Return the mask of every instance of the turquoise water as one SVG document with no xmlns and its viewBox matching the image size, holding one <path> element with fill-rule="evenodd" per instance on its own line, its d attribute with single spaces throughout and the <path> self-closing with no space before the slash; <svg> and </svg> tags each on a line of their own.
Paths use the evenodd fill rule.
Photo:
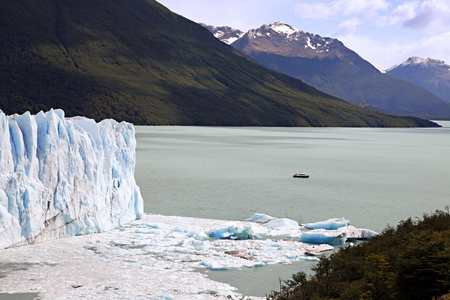
<svg viewBox="0 0 450 300">
<path fill-rule="evenodd" d="M 302 223 L 319 221 L 334 217 L 344 217 L 357 227 L 381 231 L 388 225 L 396 225 L 400 220 L 432 212 L 450 205 L 450 122 L 440 122 L 444 128 L 416 128 L 412 129 L 388 128 L 321 128 L 213 127 L 158 127 L 136 126 L 137 150 L 136 180 L 141 189 L 147 213 L 233 220 L 241 220 L 251 217 L 255 212 L 268 214 L 280 218 L 290 218 Z M 226 273 L 210 275 L 214 279 L 232 283 L 244 294 L 254 294 L 260 284 L 238 284 Z M 249 276 L 267 278 L 275 273 L 263 269 L 250 270 Z M 311 176 L 307 179 L 291 178 L 295 171 L 306 172 Z M 274 275 L 270 290 L 278 287 L 278 276 Z M 303 270 L 309 267 L 309 263 L 298 267 Z M 258 293 L 264 297 L 266 291 Z"/>
</svg>

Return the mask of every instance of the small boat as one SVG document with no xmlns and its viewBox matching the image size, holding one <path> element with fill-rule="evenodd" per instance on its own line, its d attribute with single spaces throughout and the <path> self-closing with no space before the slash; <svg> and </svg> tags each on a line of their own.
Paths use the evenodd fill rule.
<svg viewBox="0 0 450 300">
<path fill-rule="evenodd" d="M 305 173 L 297 172 L 292 176 L 295 178 L 309 178 L 309 175 Z"/>
</svg>

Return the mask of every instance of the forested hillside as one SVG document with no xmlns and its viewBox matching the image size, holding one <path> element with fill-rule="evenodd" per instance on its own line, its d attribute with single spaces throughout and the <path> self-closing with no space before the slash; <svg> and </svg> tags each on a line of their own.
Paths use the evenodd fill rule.
<svg viewBox="0 0 450 300">
<path fill-rule="evenodd" d="M 6 0 L 0 2 L 0 52 L 0 108 L 7 114 L 62 108 L 68 116 L 82 115 L 100 120 L 106 118 L 129 121 L 136 124 L 193 125 L 338 126 L 436 126 L 430 122 L 413 118 L 390 117 L 355 106 L 318 91 L 300 81 L 267 69 L 253 62 L 239 52 L 215 39 L 208 30 L 199 25 L 173 13 L 155 1 L 148 0 Z"/>
<path fill-rule="evenodd" d="M 353 247 L 347 247 L 328 257 L 322 257 L 318 263 L 312 269 L 314 273 L 309 279 L 303 271 L 293 275 L 292 279 L 285 281 L 281 291 L 274 292 L 267 298 L 272 299 L 339 299 L 348 300 L 371 299 L 375 300 L 386 299 L 405 300 L 444 299 L 450 299 L 450 215 L 447 207 L 446 211 L 439 210 L 430 215 L 425 214 L 421 220 L 410 218 L 399 223 L 396 228 L 388 227 L 383 233 L 369 241 Z"/>
</svg>

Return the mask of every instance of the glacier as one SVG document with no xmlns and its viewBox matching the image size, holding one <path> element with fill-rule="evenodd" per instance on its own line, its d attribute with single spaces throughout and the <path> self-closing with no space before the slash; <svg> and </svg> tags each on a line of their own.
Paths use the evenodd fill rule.
<svg viewBox="0 0 450 300">
<path fill-rule="evenodd" d="M 134 177 L 136 157 L 135 151 L 136 143 L 134 125 L 124 122 L 119 123 L 111 119 L 99 122 L 83 117 L 66 118 L 63 110 L 52 110 L 32 115 L 29 112 L 7 116 L 0 110 L 0 249 L 61 237 L 107 231 L 141 217 L 143 213 L 143 200 Z"/>
</svg>

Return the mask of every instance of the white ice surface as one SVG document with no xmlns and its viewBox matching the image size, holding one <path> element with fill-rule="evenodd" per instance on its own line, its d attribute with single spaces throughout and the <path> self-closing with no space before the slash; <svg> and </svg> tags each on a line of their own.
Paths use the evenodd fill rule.
<svg viewBox="0 0 450 300">
<path fill-rule="evenodd" d="M 259 213 L 255 213 L 251 218 L 247 219 L 247 221 L 263 225 L 262 227 L 256 228 L 252 231 L 258 234 L 262 234 L 274 236 L 281 235 L 288 235 L 292 237 L 298 237 L 301 235 L 300 226 L 295 220 L 284 218 L 279 219 L 268 215 Z"/>
<path fill-rule="evenodd" d="M 269 24 L 268 27 L 279 33 L 280 33 L 284 34 L 288 36 L 293 34 L 299 31 L 292 26 L 281 22 L 274 22 L 276 23 Z"/>
<path fill-rule="evenodd" d="M 323 221 L 316 222 L 303 224 L 304 227 L 310 229 L 318 229 L 335 230 L 342 227 L 348 226 L 350 223 L 349 221 L 342 217 L 343 218 L 333 218 Z"/>
<path fill-rule="evenodd" d="M 266 223 L 272 220 L 273 220 L 277 219 L 273 217 L 266 214 L 256 213 L 252 216 L 252 217 L 247 219 L 247 221 L 253 222 L 257 223 L 262 224 Z"/>
<path fill-rule="evenodd" d="M 81 117 L 73 118 L 65 118 L 63 110 L 51 110 L 45 113 L 6 116 L 0 110 L 0 249 L 14 245 L 68 236 L 109 230 L 140 217 L 143 211 L 143 201 L 134 177 L 136 139 L 133 124 L 108 120 L 97 123 L 93 120 Z"/>
<path fill-rule="evenodd" d="M 213 229 L 207 232 L 208 236 L 215 239 L 227 239 L 238 240 L 236 239 L 243 240 L 254 239 L 259 238 L 259 235 L 253 231 L 253 229 L 251 225 L 244 226 L 233 224 L 227 227 L 218 229 Z"/>
<path fill-rule="evenodd" d="M 377 232 L 367 229 L 361 229 L 354 226 L 350 225 L 350 221 L 343 218 L 333 218 L 323 221 L 311 223 L 303 224 L 304 227 L 313 230 L 309 231 L 303 232 L 300 241 L 307 243 L 322 243 L 334 245 L 342 244 L 348 240 L 367 240 L 379 234 Z"/>
<path fill-rule="evenodd" d="M 212 281 L 193 269 L 200 268 L 218 269 L 257 267 L 269 264 L 289 264 L 299 259 L 316 260 L 316 258 L 306 255 L 305 251 L 316 252 L 330 250 L 330 246 L 324 245 L 313 247 L 302 243 L 295 239 L 282 239 L 275 237 L 265 239 L 243 240 L 225 240 L 208 238 L 205 233 L 218 228 L 226 228 L 233 225 L 242 228 L 250 226 L 256 231 L 263 231 L 263 225 L 247 222 L 204 219 L 144 214 L 141 219 L 111 231 L 48 241 L 36 244 L 0 250 L 0 264 L 11 263 L 32 263 L 28 270 L 9 270 L 6 277 L 0 279 L 0 293 L 11 292 L 38 292 L 42 299 L 130 299 L 150 299 L 160 296 L 170 296 L 174 299 L 224 299 L 229 295 L 237 300 L 240 295 L 229 285 Z"/>
<path fill-rule="evenodd" d="M 346 234 L 346 238 L 349 239 L 358 239 L 365 240 L 370 239 L 378 235 L 378 233 L 372 230 L 368 229 L 357 228 L 353 226 L 349 225 L 351 226 L 342 227 L 337 229 L 337 230 Z"/>
</svg>

